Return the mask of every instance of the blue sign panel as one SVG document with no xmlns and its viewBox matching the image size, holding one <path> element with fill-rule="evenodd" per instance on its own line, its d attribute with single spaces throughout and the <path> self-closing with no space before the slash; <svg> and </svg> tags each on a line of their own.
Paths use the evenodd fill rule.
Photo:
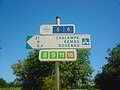
<svg viewBox="0 0 120 90">
<path fill-rule="evenodd" d="M 64 33 L 74 33 L 73 28 L 73 26 L 64 26 Z"/>
<path fill-rule="evenodd" d="M 54 24 L 49 24 L 47 25 L 41 25 L 40 28 L 40 34 L 47 34 L 45 35 L 50 34 L 75 34 L 75 25 L 73 24 L 59 24 L 61 25 Z"/>
<path fill-rule="evenodd" d="M 53 33 L 74 33 L 73 26 L 53 26 Z"/>
<path fill-rule="evenodd" d="M 63 27 L 64 26 L 53 26 L 53 33 L 63 33 L 64 32 Z"/>
</svg>

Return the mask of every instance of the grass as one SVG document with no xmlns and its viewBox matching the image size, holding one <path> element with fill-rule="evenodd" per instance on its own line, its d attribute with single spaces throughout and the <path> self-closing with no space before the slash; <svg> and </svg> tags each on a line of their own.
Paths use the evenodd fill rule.
<svg viewBox="0 0 120 90">
<path fill-rule="evenodd" d="M 9 87 L 5 88 L 0 88 L 0 90 L 21 90 L 21 88 L 19 87 Z"/>
</svg>

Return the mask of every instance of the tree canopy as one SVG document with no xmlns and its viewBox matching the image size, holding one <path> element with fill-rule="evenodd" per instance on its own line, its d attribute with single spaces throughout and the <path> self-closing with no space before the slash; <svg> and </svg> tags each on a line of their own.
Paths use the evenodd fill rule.
<svg viewBox="0 0 120 90">
<path fill-rule="evenodd" d="M 2 87 L 7 87 L 7 82 L 2 78 L 0 78 L 0 87 L 1 87 L 4 88 Z"/>
<path fill-rule="evenodd" d="M 38 51 L 33 51 L 35 52 L 30 52 L 27 58 L 28 59 L 23 60 L 19 60 L 17 64 L 13 64 L 12 67 L 13 70 L 15 75 L 17 76 L 17 80 L 20 81 L 21 81 L 21 82 L 23 89 L 34 90 L 41 90 L 43 85 L 43 80 L 42 82 L 43 78 L 41 77 L 47 77 L 47 76 L 52 74 L 52 72 L 54 64 L 51 62 L 40 62 L 38 59 Z"/>
<path fill-rule="evenodd" d="M 88 50 L 77 50 L 77 60 L 74 62 L 62 62 L 60 65 L 60 74 L 61 78 L 60 76 L 61 82 L 61 87 L 64 88 L 68 88 L 66 89 L 71 88 L 69 89 L 73 88 L 71 89 L 76 88 L 88 88 L 92 82 L 91 77 L 91 75 L 93 71 L 92 67 L 90 67 L 90 63 L 89 56 L 90 54 Z"/>
<path fill-rule="evenodd" d="M 112 48 L 113 49 L 108 49 L 108 57 L 107 55 L 106 59 L 108 63 L 103 66 L 102 68 L 102 72 L 98 73 L 95 78 L 95 83 L 96 87 L 101 89 L 104 90 L 115 90 L 116 88 L 116 90 L 120 89 L 120 44 L 117 44 L 116 47 Z"/>
<path fill-rule="evenodd" d="M 12 65 L 13 72 L 17 77 L 17 79 L 21 84 L 24 90 L 28 89 L 31 90 L 47 90 L 49 89 L 54 90 L 55 88 L 55 63 L 53 62 L 40 62 L 38 59 L 38 51 L 34 51 L 30 52 L 27 58 L 27 59 L 17 61 L 19 62 L 17 63 Z M 74 62 L 60 62 L 60 88 L 68 89 L 73 88 L 88 88 L 91 84 L 91 75 L 93 71 L 92 67 L 90 67 L 90 62 L 89 57 L 90 53 L 89 50 L 77 50 L 77 60 Z"/>
</svg>

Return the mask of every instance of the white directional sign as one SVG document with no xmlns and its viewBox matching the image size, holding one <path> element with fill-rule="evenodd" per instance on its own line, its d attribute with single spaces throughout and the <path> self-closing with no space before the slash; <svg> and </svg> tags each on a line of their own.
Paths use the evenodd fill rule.
<svg viewBox="0 0 120 90">
<path fill-rule="evenodd" d="M 44 49 L 54 49 L 52 48 L 57 49 L 57 48 L 60 49 L 90 49 L 91 47 L 91 39 L 89 34 L 80 34 L 78 35 L 62 35 L 46 36 L 42 36 L 38 35 L 32 36 L 27 36 L 26 48 L 29 49 L 37 49 L 35 50 Z"/>
<path fill-rule="evenodd" d="M 42 61 L 75 61 L 77 57 L 77 53 L 75 49 L 43 49 L 39 51 L 39 60 Z"/>
<path fill-rule="evenodd" d="M 46 25 L 41 25 L 40 28 L 40 34 L 74 34 L 75 32 L 75 25 L 73 24 L 62 24 L 58 25 L 54 24 L 48 24 Z"/>
</svg>

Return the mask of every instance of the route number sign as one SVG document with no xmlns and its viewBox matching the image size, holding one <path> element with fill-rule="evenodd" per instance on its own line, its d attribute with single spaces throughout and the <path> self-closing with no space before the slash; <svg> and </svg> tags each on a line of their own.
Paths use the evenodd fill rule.
<svg viewBox="0 0 120 90">
<path fill-rule="evenodd" d="M 75 61 L 77 57 L 77 53 L 75 49 L 43 49 L 39 51 L 39 60 L 42 61 Z"/>
</svg>

